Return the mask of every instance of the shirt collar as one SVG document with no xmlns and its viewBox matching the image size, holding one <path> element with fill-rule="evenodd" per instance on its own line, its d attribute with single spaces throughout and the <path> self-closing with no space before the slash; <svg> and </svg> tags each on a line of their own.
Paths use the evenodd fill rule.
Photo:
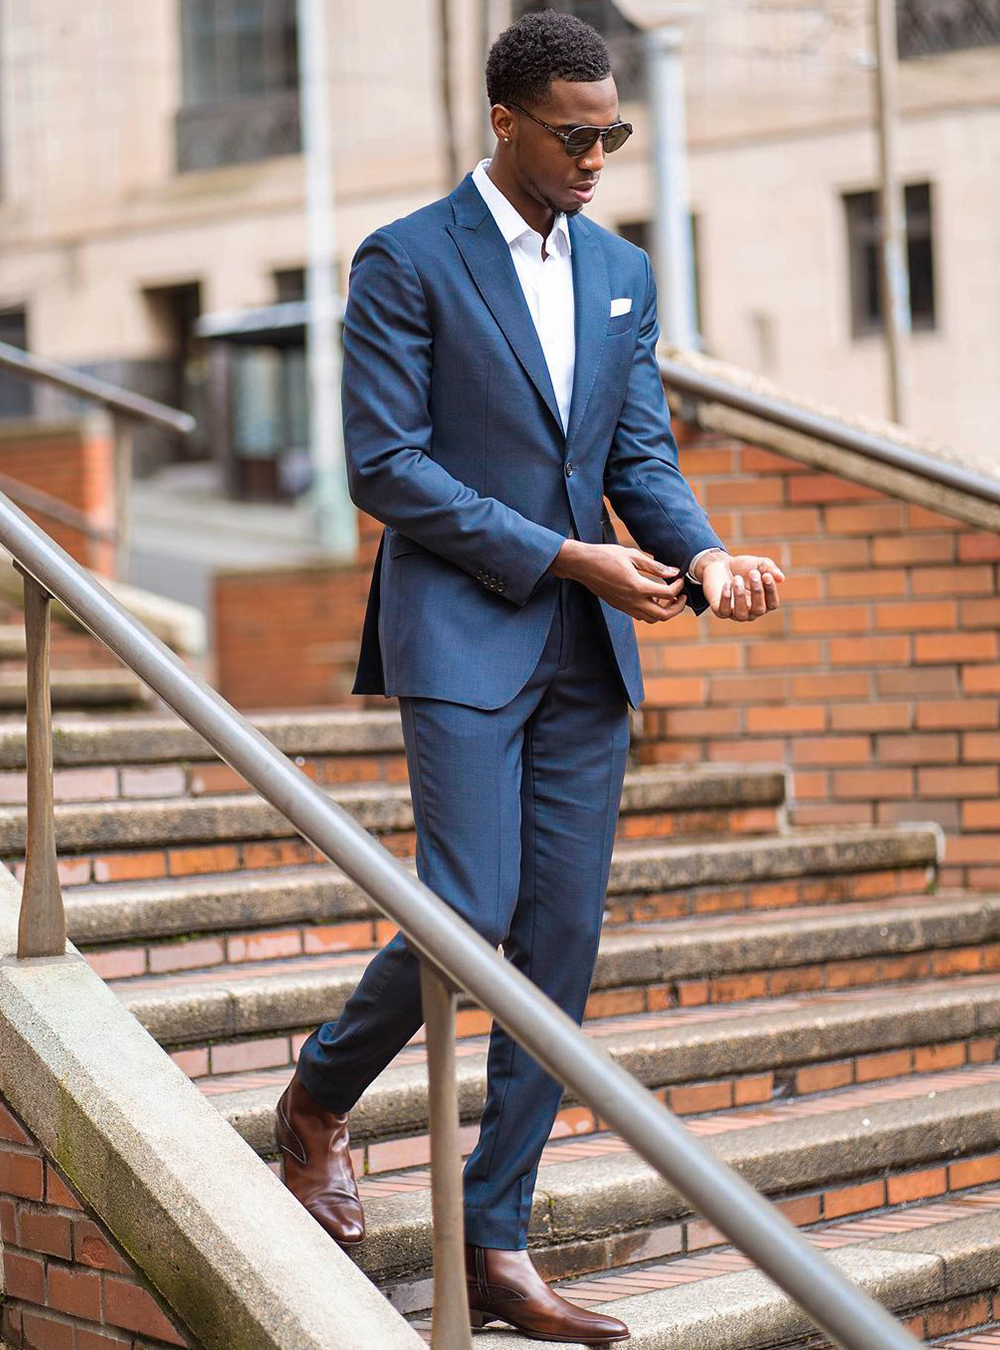
<svg viewBox="0 0 1000 1350">
<path fill-rule="evenodd" d="M 509 200 L 492 181 L 486 171 L 492 160 L 487 158 L 480 161 L 472 171 L 472 179 L 490 210 L 505 240 L 509 245 L 526 233 L 541 237 L 524 219 Z M 567 216 L 563 211 L 556 214 L 552 230 L 546 240 L 546 252 L 552 252 L 556 249 L 570 255 L 571 243 Z"/>
</svg>

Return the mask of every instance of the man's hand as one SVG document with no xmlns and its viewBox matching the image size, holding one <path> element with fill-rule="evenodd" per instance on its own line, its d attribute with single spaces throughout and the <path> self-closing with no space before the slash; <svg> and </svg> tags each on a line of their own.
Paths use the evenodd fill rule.
<svg viewBox="0 0 1000 1350">
<path fill-rule="evenodd" d="M 779 605 L 778 586 L 785 578 L 783 572 L 771 558 L 758 555 L 728 555 L 721 552 L 713 552 L 705 555 L 693 570 L 699 580 L 711 609 L 719 617 L 740 621 L 753 621 Z"/>
<path fill-rule="evenodd" d="M 549 569 L 554 575 L 577 580 L 614 607 L 646 623 L 656 623 L 675 617 L 686 606 L 686 597 L 682 590 L 684 579 L 678 568 L 660 563 L 651 555 L 641 550 L 616 544 L 591 544 L 567 538 Z"/>
</svg>

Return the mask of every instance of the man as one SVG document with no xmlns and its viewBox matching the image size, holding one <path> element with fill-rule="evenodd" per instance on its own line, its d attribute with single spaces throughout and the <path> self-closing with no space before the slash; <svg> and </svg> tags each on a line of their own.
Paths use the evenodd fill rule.
<svg viewBox="0 0 1000 1350">
<path fill-rule="evenodd" d="M 563 13 L 530 13 L 500 35 L 489 53 L 486 81 L 497 148 L 446 197 L 371 233 L 353 258 L 344 328 L 344 429 L 351 493 L 356 504 L 386 524 L 375 567 L 354 692 L 398 697 L 416 825 L 418 875 L 578 1021 L 582 1019 L 598 944 L 628 745 L 628 708 L 644 698 L 633 619 L 665 623 L 685 607 L 745 623 L 776 607 L 782 572 L 770 558 L 729 556 L 681 474 L 654 352 L 657 333 L 655 286 L 647 254 L 583 218 L 608 154 L 626 139 L 606 45 L 593 28 Z M 496 1026 L 488 1055 L 488 1090 L 478 1143 L 465 1168 L 465 1215 L 470 1304 L 474 1326 L 497 1320 L 546 1339 L 591 1343 L 627 1338 L 625 1324 L 562 1300 L 537 1274 L 527 1252 L 527 1228 L 538 1161 L 559 1105 L 562 1088 Z M 324 1024 L 308 1038 L 276 1116 L 287 1185 L 343 1246 L 364 1239 L 364 1221 L 348 1153 L 347 1113 L 368 1085 L 422 1025 L 418 960 L 399 935 L 373 960 L 338 1020 Z M 605 493 L 641 547 L 619 546 L 602 500 Z"/>
</svg>

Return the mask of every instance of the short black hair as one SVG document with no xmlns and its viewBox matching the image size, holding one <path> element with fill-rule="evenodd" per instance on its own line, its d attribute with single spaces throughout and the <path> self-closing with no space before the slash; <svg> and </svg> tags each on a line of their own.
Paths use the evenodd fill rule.
<svg viewBox="0 0 1000 1350">
<path fill-rule="evenodd" d="M 602 80 L 611 74 L 611 57 L 605 40 L 593 26 L 571 14 L 550 10 L 527 13 L 499 34 L 489 50 L 486 66 L 486 87 L 490 105 L 514 103 L 529 105 L 545 98 L 553 79 L 586 82 Z"/>
</svg>

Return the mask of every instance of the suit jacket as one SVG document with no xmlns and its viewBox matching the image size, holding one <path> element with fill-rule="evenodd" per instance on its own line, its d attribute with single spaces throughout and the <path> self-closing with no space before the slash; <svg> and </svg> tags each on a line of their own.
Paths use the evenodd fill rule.
<svg viewBox="0 0 1000 1350">
<path fill-rule="evenodd" d="M 658 334 L 654 277 L 647 253 L 578 214 L 569 219 L 575 303 L 575 363 L 569 426 L 564 432 L 542 350 L 506 243 L 470 174 L 448 195 L 369 234 L 353 257 L 345 314 L 342 407 L 349 489 L 355 505 L 386 524 L 372 576 L 354 692 L 428 696 L 483 708 L 501 707 L 521 689 L 542 654 L 560 584 L 547 570 L 566 537 L 615 543 L 605 494 L 639 545 L 660 560 L 685 569 L 697 551 L 722 544 L 677 466 L 677 450 L 654 350 Z M 629 701 L 636 708 L 645 696 L 633 618 L 601 600 L 600 609 Z M 702 589 L 686 580 L 687 601 L 698 614 L 708 607 Z M 609 317 L 612 297 L 632 297 L 631 312 Z"/>
</svg>

